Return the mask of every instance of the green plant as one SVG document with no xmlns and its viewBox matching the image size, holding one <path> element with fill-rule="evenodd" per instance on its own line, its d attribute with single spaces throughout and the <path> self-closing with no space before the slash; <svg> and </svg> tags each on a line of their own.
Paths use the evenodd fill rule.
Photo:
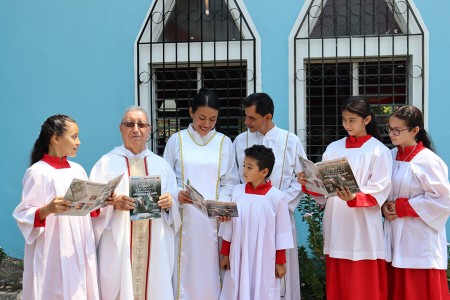
<svg viewBox="0 0 450 300">
<path fill-rule="evenodd" d="M 450 269 L 449 271 L 450 263 L 450 243 L 447 243 L 447 253 L 448 265 L 446 273 L 447 271 L 447 280 L 449 287 L 450 285 Z"/>
<path fill-rule="evenodd" d="M 297 208 L 303 216 L 303 220 L 307 224 L 308 230 L 308 249 L 302 245 L 298 250 L 300 268 L 301 290 L 302 299 L 311 300 L 318 300 L 325 299 L 325 263 L 323 251 L 323 246 L 322 221 L 324 209 L 322 205 L 317 204 L 315 200 L 309 195 L 305 195 L 300 201 L 299 205 Z"/>
<path fill-rule="evenodd" d="M 0 264 L 1 264 L 3 260 L 7 257 L 7 255 L 3 248 L 0 246 Z"/>
</svg>

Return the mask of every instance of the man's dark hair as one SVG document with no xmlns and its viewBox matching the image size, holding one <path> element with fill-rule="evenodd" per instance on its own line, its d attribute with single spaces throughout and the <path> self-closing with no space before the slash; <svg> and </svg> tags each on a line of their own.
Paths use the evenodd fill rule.
<svg viewBox="0 0 450 300">
<path fill-rule="evenodd" d="M 271 175 L 274 165 L 275 161 L 275 157 L 272 149 L 264 146 L 262 145 L 254 145 L 244 150 L 246 151 L 245 152 L 245 156 L 251 158 L 255 159 L 260 171 L 266 168 L 269 170 L 269 171 L 266 177 L 267 178 Z"/>
<path fill-rule="evenodd" d="M 255 105 L 256 111 L 259 115 L 264 116 L 268 114 L 274 115 L 274 106 L 273 101 L 269 95 L 265 93 L 253 93 L 243 100 L 243 106 L 246 108 Z"/>
</svg>

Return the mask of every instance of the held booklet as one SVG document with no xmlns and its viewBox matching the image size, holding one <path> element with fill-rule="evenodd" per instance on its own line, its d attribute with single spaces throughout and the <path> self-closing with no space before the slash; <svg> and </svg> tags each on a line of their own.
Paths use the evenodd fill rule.
<svg viewBox="0 0 450 300">
<path fill-rule="evenodd" d="M 300 161 L 303 171 L 305 174 L 308 181 L 305 187 L 310 191 L 315 192 L 327 196 L 336 196 L 336 187 L 343 187 L 347 186 L 353 194 L 360 191 L 360 190 L 351 168 L 346 157 L 314 163 L 304 158 L 299 156 Z"/>
<path fill-rule="evenodd" d="M 112 194 L 123 177 L 123 173 L 105 184 L 84 180 L 74 178 L 71 183 L 64 197 L 64 199 L 72 201 L 71 202 L 69 210 L 54 214 L 58 215 L 83 216 L 105 205 L 105 200 Z"/>
<path fill-rule="evenodd" d="M 133 221 L 140 220 L 161 218 L 161 209 L 157 203 L 161 194 L 161 176 L 130 176 L 130 183 L 129 196 L 134 199 L 135 204 L 135 208 L 130 211 L 130 220 Z"/>
<path fill-rule="evenodd" d="M 193 202 L 192 205 L 200 211 L 209 218 L 217 217 L 221 216 L 232 217 L 238 217 L 238 211 L 237 206 L 235 202 L 223 202 L 211 200 L 204 200 L 204 197 L 191 185 L 189 180 L 187 180 L 187 184 L 185 184 L 185 188 L 188 192 L 190 197 Z"/>
</svg>

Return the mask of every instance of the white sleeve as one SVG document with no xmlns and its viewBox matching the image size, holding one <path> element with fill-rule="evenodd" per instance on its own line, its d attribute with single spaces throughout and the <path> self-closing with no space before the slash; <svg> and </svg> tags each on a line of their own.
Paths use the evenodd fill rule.
<svg viewBox="0 0 450 300">
<path fill-rule="evenodd" d="M 408 201 L 415 211 L 424 222 L 431 227 L 439 231 L 445 227 L 450 211 L 450 187 L 448 179 L 448 168 L 442 160 L 436 157 L 422 161 L 424 163 L 417 164 L 413 167 L 417 167 L 413 171 L 424 190 L 424 194 L 414 197 Z"/>
<path fill-rule="evenodd" d="M 170 165 L 165 161 L 163 161 L 166 175 L 165 176 L 165 186 L 161 188 L 163 193 L 168 192 L 172 195 L 172 206 L 169 210 L 168 214 L 164 213 L 163 217 L 168 224 L 173 225 L 174 230 L 175 234 L 176 234 L 181 226 L 181 217 L 179 213 L 178 190 L 175 174 Z"/>
<path fill-rule="evenodd" d="M 23 180 L 23 188 L 21 198 L 21 203 L 16 208 L 13 213 L 13 217 L 15 218 L 19 228 L 21 231 L 27 244 L 32 244 L 40 235 L 44 233 L 45 227 L 34 227 L 34 223 L 36 211 L 47 203 L 52 200 L 56 192 L 49 182 L 48 182 L 43 174 L 33 169 L 28 169 L 25 174 Z"/>
<path fill-rule="evenodd" d="M 223 238 L 223 240 L 225 240 L 229 242 L 232 242 L 233 228 L 233 219 L 227 222 L 220 222 L 218 236 Z"/>
<path fill-rule="evenodd" d="M 235 153 L 235 158 L 237 169 L 238 175 L 241 183 L 244 183 L 243 176 L 243 162 L 245 150 L 245 143 L 243 142 L 243 138 L 246 133 L 244 132 L 236 137 L 234 141 L 233 140 L 233 145 Z"/>
<path fill-rule="evenodd" d="M 389 149 L 385 149 L 383 148 L 378 155 L 373 155 L 372 168 L 370 171 L 369 178 L 364 186 L 360 186 L 361 192 L 368 194 L 374 197 L 377 201 L 380 208 L 385 201 L 386 201 L 389 196 L 391 190 L 392 182 L 392 170 L 393 164 L 392 159 L 392 155 Z"/>
<path fill-rule="evenodd" d="M 221 171 L 220 186 L 219 201 L 230 201 L 232 192 L 235 186 L 239 184 L 239 178 L 236 163 L 234 146 L 233 145 L 228 137 L 225 137 L 224 143 L 222 151 L 222 162 Z"/>
<path fill-rule="evenodd" d="M 96 243 L 97 246 L 102 234 L 105 229 L 111 229 L 110 223 L 115 211 L 113 205 L 108 205 L 108 206 L 100 208 L 100 213 L 98 217 L 92 218 L 92 222 L 93 226 Z M 93 167 L 90 173 L 89 180 L 96 182 L 103 183 L 107 183 L 109 180 L 107 173 L 107 166 L 104 165 L 105 158 L 103 156 Z"/>
<path fill-rule="evenodd" d="M 294 248 L 294 245 L 290 220 L 289 211 L 286 201 L 280 199 L 277 203 L 275 214 L 276 222 L 275 234 L 276 250 L 289 249 Z"/>
<path fill-rule="evenodd" d="M 171 168 L 174 169 L 177 162 L 177 155 L 179 151 L 179 147 L 178 134 L 180 133 L 176 132 L 178 133 L 173 134 L 168 140 L 165 146 L 163 154 L 163 158 L 167 161 Z"/>
<path fill-rule="evenodd" d="M 295 175 L 302 170 L 299 158 L 299 156 L 306 158 L 306 154 L 300 141 L 297 136 L 295 136 L 296 140 L 295 144 L 294 159 L 295 162 L 293 171 L 295 172 L 291 176 L 291 181 L 288 188 L 283 191 L 286 198 L 284 199 L 288 199 L 288 207 L 290 211 L 294 212 L 298 205 L 303 194 L 302 191 L 302 187 L 300 183 L 299 184 Z"/>
</svg>

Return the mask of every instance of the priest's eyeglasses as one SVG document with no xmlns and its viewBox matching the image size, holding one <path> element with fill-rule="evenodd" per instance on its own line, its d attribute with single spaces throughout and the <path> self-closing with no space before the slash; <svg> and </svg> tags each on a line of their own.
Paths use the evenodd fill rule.
<svg viewBox="0 0 450 300">
<path fill-rule="evenodd" d="M 127 122 L 122 122 L 121 125 L 125 125 L 123 126 L 130 128 L 134 128 L 137 124 L 138 128 L 144 129 L 142 128 L 146 128 L 150 126 L 150 124 L 142 122 L 137 122 L 125 121 Z"/>
<path fill-rule="evenodd" d="M 388 134 L 392 132 L 392 133 L 394 136 L 398 136 L 400 135 L 402 131 L 409 130 L 409 128 L 401 129 L 394 128 L 390 127 L 387 123 L 385 126 L 385 129 Z"/>
</svg>

